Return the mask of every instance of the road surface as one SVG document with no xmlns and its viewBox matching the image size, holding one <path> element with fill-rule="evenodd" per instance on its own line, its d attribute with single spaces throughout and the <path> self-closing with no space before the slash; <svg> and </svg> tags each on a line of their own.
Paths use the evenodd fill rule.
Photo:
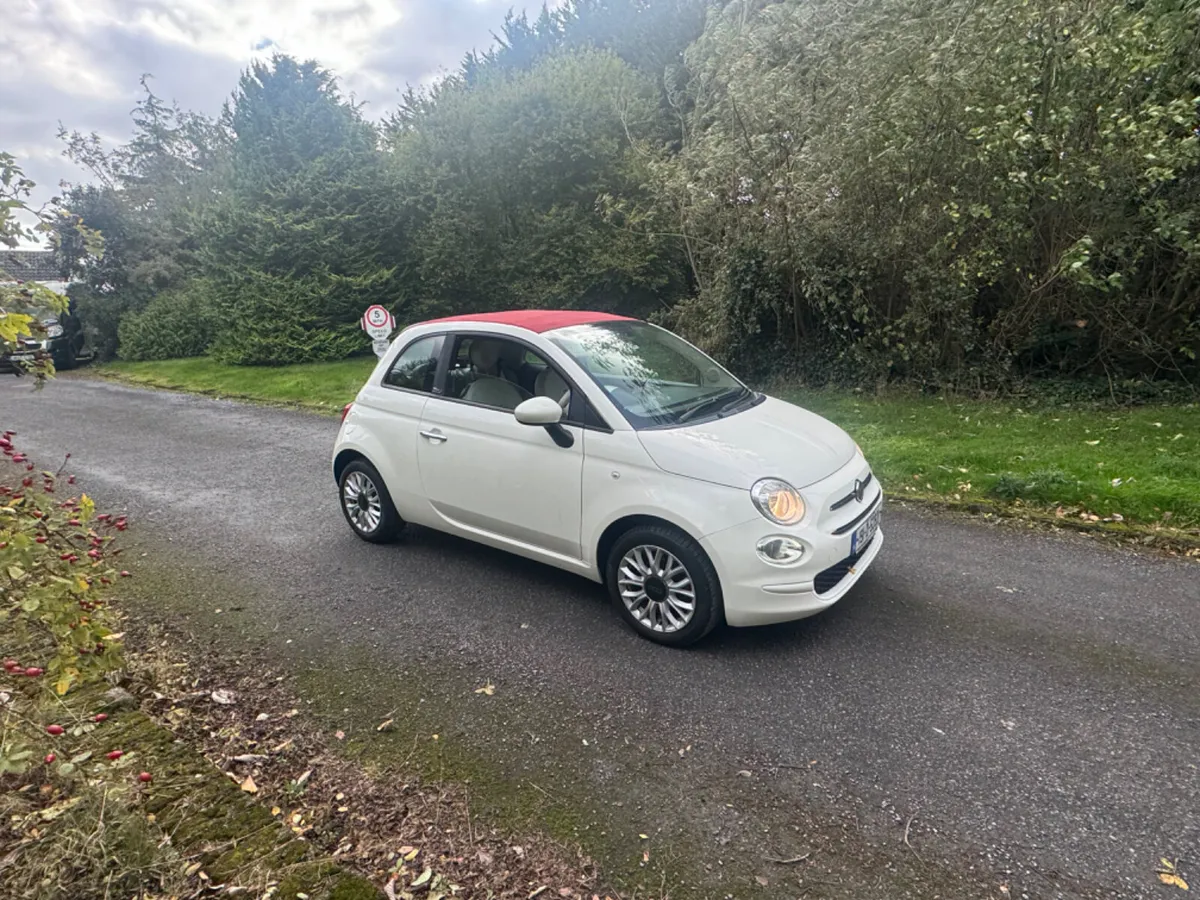
<svg viewBox="0 0 1200 900">
<path fill-rule="evenodd" d="M 1172 897 L 1154 875 L 1161 856 L 1200 874 L 1200 568 L 1089 541 L 890 508 L 884 513 L 888 544 L 870 572 L 847 598 L 821 617 L 781 627 L 723 632 L 694 651 L 671 651 L 639 640 L 620 625 L 598 587 L 563 573 L 421 529 L 394 547 L 372 547 L 354 539 L 340 516 L 328 462 L 336 419 L 63 377 L 37 395 L 17 379 L 0 381 L 0 427 L 18 430 L 20 447 L 47 465 L 72 452 L 72 470 L 103 507 L 129 512 L 146 571 L 161 583 L 172 566 L 180 595 L 199 612 L 224 607 L 223 621 L 299 669 L 319 665 L 332 682 L 378 687 L 339 690 L 336 702 L 348 722 L 367 721 L 421 695 L 407 722 L 452 733 L 464 753 L 517 785 L 527 781 L 574 812 L 565 826 L 607 864 L 668 878 L 672 896 Z M 768 860 L 806 854 L 810 859 L 787 866 Z M 487 681 L 497 690 L 486 698 L 470 689 Z"/>
</svg>

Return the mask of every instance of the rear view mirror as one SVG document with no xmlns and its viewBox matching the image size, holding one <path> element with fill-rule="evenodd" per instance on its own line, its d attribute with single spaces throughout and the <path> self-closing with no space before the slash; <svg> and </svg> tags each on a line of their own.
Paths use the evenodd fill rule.
<svg viewBox="0 0 1200 900">
<path fill-rule="evenodd" d="M 526 425 L 537 426 L 557 425 L 561 421 L 563 410 L 559 403 L 551 398 L 539 396 L 524 401 L 515 408 L 514 415 L 518 422 Z"/>
</svg>

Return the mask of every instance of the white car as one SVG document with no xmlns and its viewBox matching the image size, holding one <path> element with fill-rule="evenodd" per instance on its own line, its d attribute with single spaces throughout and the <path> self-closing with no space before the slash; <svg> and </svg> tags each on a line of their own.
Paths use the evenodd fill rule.
<svg viewBox="0 0 1200 900">
<path fill-rule="evenodd" d="M 843 430 L 809 411 L 753 391 L 698 349 L 666 330 L 639 320 L 591 312 L 530 310 L 451 317 L 409 327 L 396 338 L 352 403 L 346 407 L 332 457 L 344 517 L 359 537 L 372 543 L 393 540 L 406 522 L 427 526 L 580 574 L 606 586 L 618 611 L 637 633 L 662 644 L 691 645 L 718 625 L 749 626 L 798 619 L 824 611 L 849 591 L 880 551 L 882 492 L 858 446 Z"/>
</svg>

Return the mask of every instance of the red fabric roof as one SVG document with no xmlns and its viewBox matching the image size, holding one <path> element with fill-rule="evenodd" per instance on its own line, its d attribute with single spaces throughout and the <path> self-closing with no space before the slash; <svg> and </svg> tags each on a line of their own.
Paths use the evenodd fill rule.
<svg viewBox="0 0 1200 900">
<path fill-rule="evenodd" d="M 569 326 L 611 321 L 633 321 L 628 317 L 605 313 L 573 310 L 512 310 L 499 312 L 460 315 L 430 320 L 422 324 L 449 322 L 467 322 L 510 325 L 534 332 L 541 333 Z"/>
</svg>

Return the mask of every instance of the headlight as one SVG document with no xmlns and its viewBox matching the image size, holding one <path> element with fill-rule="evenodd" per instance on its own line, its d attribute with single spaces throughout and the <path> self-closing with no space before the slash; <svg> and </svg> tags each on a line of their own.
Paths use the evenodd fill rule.
<svg viewBox="0 0 1200 900">
<path fill-rule="evenodd" d="M 64 332 L 63 326 L 60 324 L 54 323 L 56 324 L 50 324 L 46 326 L 46 333 L 49 338 L 56 338 L 61 336 Z"/>
<path fill-rule="evenodd" d="M 781 480 L 769 478 L 758 481 L 751 489 L 752 500 L 762 515 L 775 523 L 783 525 L 794 525 L 803 518 L 805 511 L 805 504 L 799 492 L 789 484 Z"/>
</svg>

